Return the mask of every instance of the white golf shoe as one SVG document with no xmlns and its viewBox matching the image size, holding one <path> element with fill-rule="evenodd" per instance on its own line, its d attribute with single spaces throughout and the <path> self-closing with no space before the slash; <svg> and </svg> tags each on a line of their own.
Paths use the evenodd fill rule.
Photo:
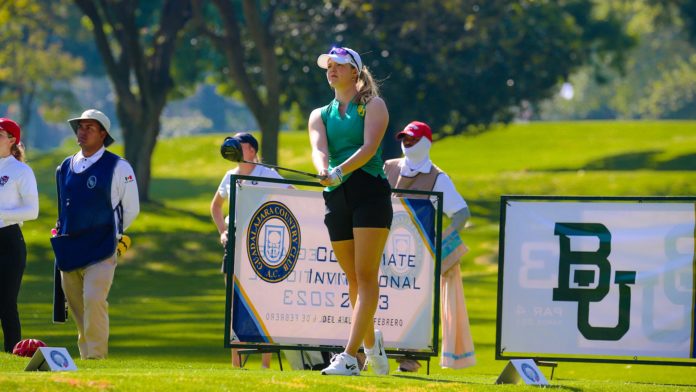
<svg viewBox="0 0 696 392">
<path fill-rule="evenodd" d="M 366 349 L 364 350 L 367 357 L 366 366 L 369 364 L 372 368 L 373 373 L 380 375 L 385 375 L 389 374 L 390 366 L 384 347 L 384 343 L 382 334 L 380 330 L 375 330 L 375 343 L 372 349 Z"/>
<path fill-rule="evenodd" d="M 321 375 L 342 375 L 346 376 L 359 375 L 360 371 L 358 367 L 357 359 L 344 352 L 343 353 L 337 354 L 332 357 L 330 365 L 321 371 Z"/>
</svg>

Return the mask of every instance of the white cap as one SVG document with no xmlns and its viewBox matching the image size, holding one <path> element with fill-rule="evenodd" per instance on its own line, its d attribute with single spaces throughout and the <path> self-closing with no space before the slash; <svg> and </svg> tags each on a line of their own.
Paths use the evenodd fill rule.
<svg viewBox="0 0 696 392">
<path fill-rule="evenodd" d="M 330 59 L 339 64 L 351 64 L 359 73 L 362 71 L 363 65 L 359 54 L 355 51 L 346 47 L 333 47 L 327 54 L 323 54 L 318 57 L 317 62 L 318 66 L 324 69 L 328 69 L 328 60 Z"/>
<path fill-rule="evenodd" d="M 113 143 L 114 141 L 110 134 L 110 120 L 105 114 L 98 110 L 94 109 L 89 109 L 84 111 L 80 117 L 67 120 L 76 134 L 77 130 L 80 120 L 94 120 L 100 123 L 107 133 L 107 135 L 104 141 L 104 146 L 107 147 Z"/>
</svg>

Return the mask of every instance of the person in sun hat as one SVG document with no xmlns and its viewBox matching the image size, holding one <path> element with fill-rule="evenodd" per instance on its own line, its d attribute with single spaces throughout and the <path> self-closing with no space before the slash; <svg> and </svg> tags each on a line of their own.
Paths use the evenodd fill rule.
<svg viewBox="0 0 696 392">
<path fill-rule="evenodd" d="M 442 345 L 441 366 L 457 369 L 475 365 L 474 347 L 470 329 L 459 265 L 461 258 L 468 250 L 457 233 L 463 228 L 470 217 L 470 213 L 467 203 L 458 192 L 449 176 L 430 160 L 430 151 L 432 144 L 432 130 L 428 124 L 418 121 L 411 121 L 397 135 L 405 157 L 386 161 L 384 168 L 391 186 L 396 189 L 434 191 L 443 193 L 443 212 L 451 219 L 451 223 L 443 235 L 441 275 L 441 305 Z M 421 368 L 417 360 L 406 358 L 398 359 L 399 371 L 414 372 Z M 420 196 L 408 194 L 407 198 L 417 198 Z"/>
<path fill-rule="evenodd" d="M 374 329 L 374 320 L 379 294 L 378 278 L 381 256 L 390 231 L 393 213 L 390 188 L 384 172 L 381 156 L 381 143 L 387 128 L 389 116 L 386 104 L 379 94 L 378 86 L 357 52 L 347 47 L 334 47 L 317 58 L 317 65 L 326 70 L 327 83 L 334 91 L 334 98 L 328 105 L 311 111 L 308 124 L 313 163 L 319 174 L 327 177 L 319 182 L 324 185 L 325 215 L 324 221 L 328 231 L 332 247 L 348 282 L 350 302 L 353 309 L 350 333 L 344 351 L 333 358 L 329 366 L 321 371 L 326 375 L 360 375 L 360 370 L 356 356 L 362 344 L 369 364 L 375 374 L 389 374 L 389 364 L 381 331 Z"/>
<path fill-rule="evenodd" d="M 83 112 L 81 116 L 67 120 L 76 136 L 80 151 L 66 158 L 57 169 L 56 178 L 58 193 L 58 217 L 55 236 L 51 240 L 68 306 L 73 315 L 78 331 L 78 346 L 81 359 L 102 359 L 108 356 L 109 322 L 107 298 L 113 281 L 117 260 L 117 244 L 125 239 L 124 233 L 140 212 L 138 190 L 133 169 L 127 161 L 105 149 L 115 141 L 110 133 L 111 124 L 109 118 L 99 110 L 90 109 Z"/>
<path fill-rule="evenodd" d="M 231 175 L 242 175 L 258 177 L 263 177 L 275 179 L 282 179 L 284 178 L 273 169 L 260 165 L 253 164 L 260 161 L 258 156 L 259 144 L 257 140 L 251 133 L 245 132 L 240 132 L 231 137 L 235 139 L 241 144 L 243 162 L 239 162 L 238 166 L 226 172 L 221 181 L 215 193 L 210 206 L 210 212 L 219 234 L 219 240 L 225 251 L 223 258 L 221 271 L 225 279 L 227 278 L 227 271 L 225 261 L 227 257 L 227 249 L 229 217 L 225 217 L 225 204 L 228 200 L 230 196 L 231 180 Z M 278 187 L 293 188 L 289 184 L 269 182 L 261 182 L 254 180 L 238 180 L 237 186 L 253 185 L 254 186 L 258 185 L 270 187 Z M 231 351 L 232 355 L 232 367 L 241 367 L 237 349 L 233 348 Z M 269 368 L 272 355 L 272 353 L 264 353 L 262 356 L 262 368 Z"/>
<path fill-rule="evenodd" d="M 95 121 L 100 127 L 102 132 L 104 132 L 103 147 L 109 147 L 114 141 L 113 137 L 110 134 L 110 121 L 108 117 L 100 111 L 95 109 L 89 109 L 84 111 L 80 117 L 68 120 L 68 121 L 76 136 L 81 123 Z"/>
<path fill-rule="evenodd" d="M 21 326 L 18 309 L 17 301 L 22 279 L 26 264 L 26 246 L 21 228 L 24 221 L 37 219 L 39 211 L 39 200 L 36 180 L 33 171 L 24 161 L 24 150 L 21 144 L 21 128 L 17 123 L 8 118 L 0 118 L 0 322 L 2 326 L 4 341 L 4 351 L 12 353 L 14 347 L 21 339 Z"/>
</svg>

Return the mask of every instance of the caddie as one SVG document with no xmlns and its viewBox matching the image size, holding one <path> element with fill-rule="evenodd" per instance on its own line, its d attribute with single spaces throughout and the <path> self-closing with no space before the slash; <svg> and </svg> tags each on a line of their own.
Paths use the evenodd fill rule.
<svg viewBox="0 0 696 392">
<path fill-rule="evenodd" d="M 459 264 L 462 256 L 469 250 L 458 235 L 471 215 L 467 203 L 458 192 L 449 176 L 433 163 L 430 158 L 430 151 L 432 144 L 432 130 L 428 124 L 418 121 L 413 121 L 397 134 L 397 139 L 401 140 L 401 146 L 405 157 L 386 161 L 384 169 L 392 188 L 411 190 L 435 191 L 443 193 L 443 211 L 451 220 L 451 224 L 442 235 L 441 290 L 441 298 L 442 352 L 440 366 L 447 368 L 458 369 L 473 366 L 476 361 Z M 417 361 L 406 357 L 398 360 L 399 371 L 415 372 L 421 367 Z M 422 198 L 418 195 L 408 195 L 407 198 Z M 396 192 L 393 196 L 403 196 Z"/>
<path fill-rule="evenodd" d="M 139 213 L 139 197 L 133 169 L 127 161 L 105 149 L 115 141 L 110 134 L 110 119 L 99 110 L 88 109 L 79 117 L 68 120 L 76 136 L 80 151 L 66 158 L 57 169 L 56 176 L 58 195 L 58 217 L 55 236 L 51 240 L 62 282 L 62 287 L 78 330 L 78 345 L 81 359 L 102 359 L 108 356 L 109 321 L 107 298 L 112 284 L 117 261 L 117 246 L 121 251 L 126 238 L 122 235 Z"/>
</svg>

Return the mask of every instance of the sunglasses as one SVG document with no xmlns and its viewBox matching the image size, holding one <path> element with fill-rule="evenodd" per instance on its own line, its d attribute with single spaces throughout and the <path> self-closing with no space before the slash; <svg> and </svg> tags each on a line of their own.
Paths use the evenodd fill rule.
<svg viewBox="0 0 696 392">
<path fill-rule="evenodd" d="M 333 47 L 329 52 L 329 54 L 333 54 L 345 57 L 346 56 L 350 57 L 352 61 L 352 63 L 359 72 L 361 72 L 361 67 L 358 66 L 358 63 L 352 54 L 347 50 L 342 47 Z"/>
</svg>

